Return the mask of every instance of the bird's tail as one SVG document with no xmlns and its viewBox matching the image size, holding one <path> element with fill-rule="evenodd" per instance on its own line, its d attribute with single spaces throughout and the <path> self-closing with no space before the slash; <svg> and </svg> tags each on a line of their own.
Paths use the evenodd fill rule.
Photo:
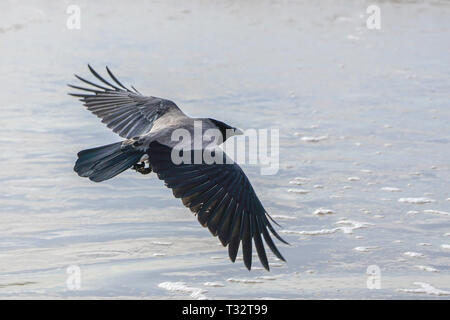
<svg viewBox="0 0 450 320">
<path fill-rule="evenodd" d="M 112 144 L 85 150 L 78 152 L 78 159 L 73 170 L 78 173 L 79 176 L 86 177 L 95 182 L 99 182 L 107 180 L 128 169 L 138 162 L 145 153 L 127 148 L 121 148 L 122 142 Z"/>
</svg>

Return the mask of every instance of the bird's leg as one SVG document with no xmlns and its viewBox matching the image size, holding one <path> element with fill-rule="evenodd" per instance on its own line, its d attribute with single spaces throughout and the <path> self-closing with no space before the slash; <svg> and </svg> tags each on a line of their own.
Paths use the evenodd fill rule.
<svg viewBox="0 0 450 320">
<path fill-rule="evenodd" d="M 139 163 L 137 163 L 133 165 L 132 169 L 135 170 L 135 171 L 145 175 L 151 173 L 152 171 L 151 167 L 146 167 L 146 164 L 143 162 Z"/>
<path fill-rule="evenodd" d="M 135 171 L 145 175 L 151 173 L 152 171 L 152 169 L 148 160 L 148 156 L 146 155 L 144 155 L 140 160 L 139 162 L 133 165 L 132 169 L 135 170 Z"/>
</svg>

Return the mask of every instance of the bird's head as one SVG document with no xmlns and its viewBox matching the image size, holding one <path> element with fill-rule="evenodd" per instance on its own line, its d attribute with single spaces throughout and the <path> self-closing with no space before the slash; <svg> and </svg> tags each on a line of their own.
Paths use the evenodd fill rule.
<svg viewBox="0 0 450 320">
<path fill-rule="evenodd" d="M 242 135 L 243 131 L 239 128 L 233 127 L 220 121 L 210 118 L 209 119 L 220 131 L 222 135 L 224 143 L 229 137 L 237 135 Z"/>
</svg>

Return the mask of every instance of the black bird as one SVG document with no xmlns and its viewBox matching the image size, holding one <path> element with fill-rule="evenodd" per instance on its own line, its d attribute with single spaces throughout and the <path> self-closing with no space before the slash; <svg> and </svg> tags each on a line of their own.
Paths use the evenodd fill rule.
<svg viewBox="0 0 450 320">
<path fill-rule="evenodd" d="M 88 65 L 90 71 L 102 84 L 95 83 L 75 75 L 80 80 L 91 87 L 87 88 L 73 85 L 69 87 L 82 91 L 68 94 L 79 98 L 89 110 L 102 120 L 106 125 L 126 140 L 99 147 L 80 151 L 74 169 L 80 177 L 86 177 L 95 182 L 105 181 L 130 168 L 144 174 L 155 172 L 160 180 L 164 180 L 166 186 L 172 189 L 174 196 L 182 199 L 183 204 L 196 214 L 199 221 L 203 227 L 207 227 L 214 236 L 218 236 L 223 246 L 227 246 L 230 259 L 234 263 L 241 242 L 245 267 L 250 271 L 252 262 L 252 239 L 260 260 L 265 269 L 269 270 L 269 265 L 262 238 L 278 259 L 285 260 L 273 242 L 268 230 L 280 241 L 287 244 L 277 233 L 272 226 L 269 219 L 276 223 L 264 209 L 251 184 L 241 168 L 222 153 L 223 164 L 206 162 L 202 159 L 200 163 L 187 161 L 177 164 L 171 159 L 172 152 L 178 142 L 172 140 L 172 133 L 177 129 L 185 129 L 190 133 L 194 132 L 195 121 L 201 121 L 202 135 L 207 135 L 207 129 L 218 129 L 223 139 L 216 144 L 219 144 L 231 135 L 240 134 L 243 132 L 218 120 L 207 118 L 191 118 L 184 114 L 173 101 L 151 96 L 145 96 L 133 87 L 127 88 L 115 77 L 108 67 L 105 68 L 111 79 L 107 81 Z M 204 143 L 199 147 L 203 151 L 207 149 Z M 216 157 L 217 148 L 211 154 Z M 184 149 L 178 154 L 183 155 Z"/>
</svg>

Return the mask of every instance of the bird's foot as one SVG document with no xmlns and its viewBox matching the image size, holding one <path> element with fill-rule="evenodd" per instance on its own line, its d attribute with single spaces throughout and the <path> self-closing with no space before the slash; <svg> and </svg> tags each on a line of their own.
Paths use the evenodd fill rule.
<svg viewBox="0 0 450 320">
<path fill-rule="evenodd" d="M 143 162 L 139 163 L 137 163 L 133 165 L 132 169 L 135 170 L 135 171 L 145 175 L 151 173 L 152 171 L 151 167 L 146 167 L 145 163 Z"/>
</svg>

